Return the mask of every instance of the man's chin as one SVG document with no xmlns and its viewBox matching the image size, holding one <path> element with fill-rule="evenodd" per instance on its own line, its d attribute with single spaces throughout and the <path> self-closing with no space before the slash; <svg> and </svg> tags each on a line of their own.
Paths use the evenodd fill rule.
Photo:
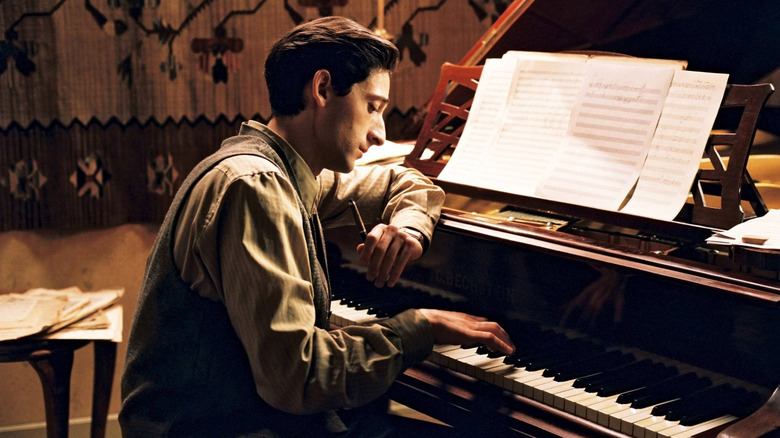
<svg viewBox="0 0 780 438">
<path fill-rule="evenodd" d="M 353 171 L 355 167 L 355 161 L 353 160 L 345 163 L 343 163 L 337 166 L 334 166 L 330 169 L 335 172 L 342 173 L 349 173 Z"/>
</svg>

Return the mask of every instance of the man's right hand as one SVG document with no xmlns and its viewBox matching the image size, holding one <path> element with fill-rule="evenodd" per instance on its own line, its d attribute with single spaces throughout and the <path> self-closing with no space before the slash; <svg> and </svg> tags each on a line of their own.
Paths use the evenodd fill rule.
<svg viewBox="0 0 780 438">
<path fill-rule="evenodd" d="M 483 344 L 493 351 L 499 351 L 507 355 L 513 353 L 515 348 L 507 333 L 498 323 L 479 317 L 463 313 L 433 309 L 420 309 L 420 311 L 431 324 L 435 341 L 438 344 L 464 345 Z"/>
</svg>

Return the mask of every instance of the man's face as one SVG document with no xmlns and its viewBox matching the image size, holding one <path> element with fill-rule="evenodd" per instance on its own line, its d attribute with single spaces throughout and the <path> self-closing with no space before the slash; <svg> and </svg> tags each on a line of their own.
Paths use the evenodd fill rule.
<svg viewBox="0 0 780 438">
<path fill-rule="evenodd" d="M 355 163 L 371 146 L 383 144 L 385 137 L 385 129 L 383 113 L 388 103 L 390 80 L 388 71 L 376 70 L 364 81 L 354 85 L 348 95 L 341 97 L 335 96 L 328 101 L 318 136 L 323 143 L 321 147 L 323 167 L 339 172 L 350 172 L 354 167 Z"/>
</svg>

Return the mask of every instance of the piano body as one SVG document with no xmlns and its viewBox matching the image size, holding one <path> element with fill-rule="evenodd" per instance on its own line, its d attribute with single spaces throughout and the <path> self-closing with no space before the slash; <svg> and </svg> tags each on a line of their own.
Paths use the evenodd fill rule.
<svg viewBox="0 0 780 438">
<path fill-rule="evenodd" d="M 327 231 L 334 296 L 332 323 L 339 325 L 370 322 L 407 308 L 433 307 L 461 310 L 498 320 L 508 329 L 519 350 L 513 357 L 495 356 L 477 346 L 437 346 L 430 359 L 406 371 L 389 392 L 392 399 L 453 426 L 458 436 L 603 437 L 780 437 L 780 256 L 772 252 L 713 246 L 704 243 L 714 230 L 728 228 L 752 215 L 763 215 L 768 211 L 745 168 L 761 110 L 772 89 L 772 85 L 729 86 L 722 111 L 738 108 L 740 119 L 730 132 L 715 130 L 705 151 L 714 168 L 699 170 L 690 202 L 674 221 L 662 221 L 455 184 L 435 179 L 457 144 L 479 76 L 480 66 L 467 61 L 460 65 L 445 65 L 414 149 L 404 162 L 428 175 L 448 193 L 446 205 L 427 254 L 408 269 L 398 287 L 376 290 L 365 278 L 352 257 L 360 235 L 352 228 Z M 486 37 L 504 34 L 532 2 L 517 1 L 510 6 Z M 492 50 L 480 41 L 473 51 Z M 730 156 L 727 168 L 722 165 L 721 154 Z"/>
</svg>

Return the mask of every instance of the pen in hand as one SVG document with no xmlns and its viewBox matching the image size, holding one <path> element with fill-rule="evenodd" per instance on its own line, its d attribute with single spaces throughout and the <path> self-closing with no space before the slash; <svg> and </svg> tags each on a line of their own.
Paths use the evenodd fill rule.
<svg viewBox="0 0 780 438">
<path fill-rule="evenodd" d="M 349 199 L 349 204 L 353 214 L 356 223 L 360 231 L 361 241 L 365 241 L 367 234 L 366 228 L 356 204 L 353 199 Z"/>
</svg>

